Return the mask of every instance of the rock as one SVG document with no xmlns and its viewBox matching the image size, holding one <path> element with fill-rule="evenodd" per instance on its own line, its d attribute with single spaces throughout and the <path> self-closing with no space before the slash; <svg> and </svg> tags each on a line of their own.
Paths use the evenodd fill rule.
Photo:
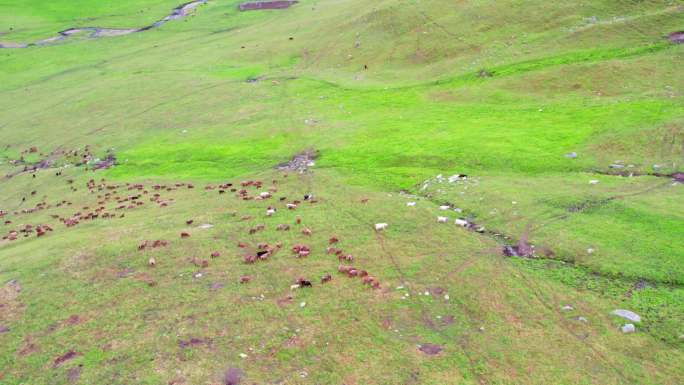
<svg viewBox="0 0 684 385">
<path fill-rule="evenodd" d="M 572 152 L 565 154 L 565 157 L 570 159 L 574 159 L 577 158 L 577 153 L 575 152 Z"/>
<path fill-rule="evenodd" d="M 203 229 L 208 229 L 214 227 L 212 224 L 203 224 L 199 226 L 198 227 L 198 228 Z"/>
<path fill-rule="evenodd" d="M 411 207 L 416 206 L 416 202 L 407 202 L 406 205 L 407 207 Z"/>
<path fill-rule="evenodd" d="M 612 169 L 621 169 L 625 167 L 624 165 L 620 164 L 612 164 L 608 167 Z"/>
<path fill-rule="evenodd" d="M 439 209 L 445 211 L 445 210 L 449 210 L 450 208 L 450 206 L 446 205 L 441 205 L 440 207 L 439 205 Z"/>
<path fill-rule="evenodd" d="M 582 316 L 580 316 L 576 318 L 577 321 L 587 323 L 588 321 L 588 319 Z"/>
<path fill-rule="evenodd" d="M 636 329 L 634 324 L 628 323 L 630 324 L 626 324 L 621 327 L 621 331 L 625 334 L 628 334 L 636 332 Z"/>
<path fill-rule="evenodd" d="M 597 180 L 591 180 L 590 179 L 589 184 L 594 185 L 598 184 L 600 182 Z"/>
<path fill-rule="evenodd" d="M 575 309 L 570 305 L 564 305 L 562 308 L 563 311 L 571 311 Z"/>
<path fill-rule="evenodd" d="M 622 309 L 617 309 L 610 313 L 612 314 L 625 319 L 634 322 L 641 322 L 641 319 L 639 315 L 631 311 Z"/>
</svg>

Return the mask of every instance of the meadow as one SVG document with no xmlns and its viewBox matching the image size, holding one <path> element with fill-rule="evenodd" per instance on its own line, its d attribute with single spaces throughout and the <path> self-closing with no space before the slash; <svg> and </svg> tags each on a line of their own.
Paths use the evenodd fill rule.
<svg viewBox="0 0 684 385">
<path fill-rule="evenodd" d="M 81 34 L 48 44 L 0 50 L 0 175 L 0 216 L 0 384 L 602 384 L 681 384 L 684 378 L 684 79 L 681 73 L 683 46 L 667 39 L 670 33 L 684 29 L 684 6 L 678 1 L 597 0 L 592 2 L 397 0 L 304 0 L 286 9 L 239 12 L 237 0 L 209 0 L 185 16 L 144 32 L 96 38 Z M 165 0 L 104 2 L 28 0 L 0 2 L 0 45 L 37 42 L 70 28 L 141 28 L 165 17 L 181 3 Z M 620 330 L 628 321 L 610 313 L 625 308 L 642 316 L 633 334 Z M 317 154 L 306 167 L 276 168 L 307 150 Z M 368 273 L 373 280 L 350 273 L 342 264 Z M 265 250 L 267 259 L 249 262 L 248 257 Z M 298 257 L 294 247 L 303 245 L 312 253 Z M 512 257 L 507 251 L 533 249 Z M 100 167 L 108 155 L 116 161 Z"/>
</svg>

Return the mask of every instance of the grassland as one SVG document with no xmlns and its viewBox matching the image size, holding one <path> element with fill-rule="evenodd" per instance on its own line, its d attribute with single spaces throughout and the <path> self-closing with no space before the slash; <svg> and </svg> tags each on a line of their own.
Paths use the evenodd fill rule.
<svg viewBox="0 0 684 385">
<path fill-rule="evenodd" d="M 0 210 L 6 211 L 2 234 L 27 225 L 49 224 L 55 231 L 0 243 L 0 341 L 0 384 L 219 384 L 228 367 L 241 370 L 245 384 L 677 384 L 684 382 L 684 186 L 666 175 L 684 171 L 684 76 L 680 75 L 684 49 L 664 37 L 684 28 L 682 3 L 667 1 L 526 2 L 305 0 L 286 10 L 239 13 L 236 1 L 214 1 L 198 7 L 192 15 L 139 34 L 95 39 L 81 37 L 39 47 L 0 50 L 0 173 L 15 174 L 26 164 L 49 158 L 51 167 L 0 180 Z M 33 1 L 0 3 L 0 43 L 37 41 L 74 26 L 136 28 L 158 20 L 179 4 L 169 1 Z M 355 257 L 353 264 L 378 278 L 382 288 L 375 290 L 337 271 L 339 259 L 324 252 L 332 235 L 340 239 L 338 246 Z M 268 200 L 243 200 L 204 186 L 258 179 L 274 193 Z M 274 170 L 274 166 L 309 148 L 319 151 L 315 164 L 304 174 Z M 284 246 L 267 261 L 245 265 L 243 255 L 260 241 Z M 65 153 L 74 150 L 102 159 L 110 152 L 116 155 L 115 167 L 95 171 Z M 625 321 L 609 314 L 615 308 L 631 309 L 643 317 L 634 334 L 619 332 Z M 501 248 L 524 238 L 536 247 L 531 258 L 504 257 Z M 59 220 L 100 208 L 116 217 L 85 220 L 69 228 Z M 142 205 L 117 210 L 116 199 L 140 193 Z M 453 225 L 459 217 L 487 228 L 482 234 Z M 311 256 L 297 259 L 290 250 L 296 243 L 311 246 Z M 168 247 L 138 250 L 141 241 L 167 239 Z M 284 205 L 312 193 L 318 202 L 301 204 L 293 212 Z M 289 288 L 299 276 L 313 281 L 312 288 Z M 442 352 L 431 356 L 418 349 L 425 344 L 440 345 Z M 468 179 L 450 183 L 436 175 L 468 174 Z M 390 224 L 385 232 L 373 231 L 379 221 Z M 192 257 L 208 260 L 208 267 L 191 263 Z M 264 216 L 269 204 L 279 209 L 272 217 Z M 44 201 L 50 208 L 24 212 Z M 325 273 L 333 274 L 330 283 L 318 283 Z M 276 231 L 278 223 L 291 225 L 290 231 Z M 439 210 L 445 203 L 463 212 Z M 265 230 L 248 233 L 260 223 Z M 445 214 L 449 224 L 436 223 Z"/>
</svg>

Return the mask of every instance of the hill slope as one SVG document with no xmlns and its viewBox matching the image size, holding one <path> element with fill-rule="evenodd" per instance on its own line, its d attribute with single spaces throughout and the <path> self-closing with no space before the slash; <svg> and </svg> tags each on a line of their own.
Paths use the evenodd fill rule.
<svg viewBox="0 0 684 385">
<path fill-rule="evenodd" d="M 541 2 L 304 0 L 286 9 L 239 12 L 237 1 L 211 0 L 160 26 L 139 31 L 183 6 L 172 1 L 78 2 L 34 0 L 0 5 L 0 45 L 41 42 L 71 28 L 92 27 L 136 31 L 119 36 L 98 36 L 87 31 L 25 48 L 0 48 L 0 159 L 1 185 L 0 298 L 0 383 L 216 384 L 241 383 L 322 384 L 681 384 L 684 378 L 684 199 L 684 78 L 680 70 L 684 49 L 666 36 L 684 28 L 683 5 L 670 1 Z M 629 322 L 610 313 L 625 308 L 641 315 L 634 334 L 619 330 Z"/>
</svg>

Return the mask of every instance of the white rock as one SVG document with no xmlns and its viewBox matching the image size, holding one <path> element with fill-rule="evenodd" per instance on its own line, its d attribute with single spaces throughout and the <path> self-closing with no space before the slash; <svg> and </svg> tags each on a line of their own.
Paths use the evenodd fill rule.
<svg viewBox="0 0 684 385">
<path fill-rule="evenodd" d="M 376 231 L 380 231 L 384 230 L 388 228 L 388 224 L 386 223 L 376 223 L 375 225 L 375 229 Z"/>
<path fill-rule="evenodd" d="M 437 218 L 437 222 L 440 223 L 447 223 L 448 221 L 448 217 L 446 217 L 438 216 Z"/>
<path fill-rule="evenodd" d="M 450 298 L 448 294 L 445 294 L 444 297 L 445 300 L 449 300 Z"/>
<path fill-rule="evenodd" d="M 454 208 L 453 211 L 458 213 L 462 213 L 463 210 L 460 208 Z"/>
<path fill-rule="evenodd" d="M 592 248 L 588 248 L 587 251 L 588 254 L 593 254 L 595 250 Z"/>
<path fill-rule="evenodd" d="M 429 291 L 425 291 L 424 294 L 425 296 L 429 296 L 430 295 Z"/>
<path fill-rule="evenodd" d="M 610 313 L 611 314 L 633 322 L 641 322 L 641 319 L 639 315 L 631 311 L 623 309 L 617 309 Z"/>
<path fill-rule="evenodd" d="M 594 185 L 598 184 L 600 182 L 597 180 L 591 180 L 590 179 L 589 184 Z"/>
<path fill-rule="evenodd" d="M 577 317 L 577 321 L 583 322 L 586 323 L 588 322 L 588 319 L 582 316 L 578 316 L 580 317 Z"/>
<path fill-rule="evenodd" d="M 626 334 L 637 332 L 634 324 L 628 323 L 630 324 L 626 324 L 621 327 L 621 331 Z"/>
<path fill-rule="evenodd" d="M 212 224 L 201 224 L 203 225 L 199 225 L 198 228 L 203 229 L 208 229 L 214 227 Z"/>
<path fill-rule="evenodd" d="M 245 358 L 249 357 L 248 356 L 247 354 L 241 353 L 240 352 L 239 356 L 244 359 Z"/>
<path fill-rule="evenodd" d="M 566 305 L 562 307 L 562 310 L 566 311 L 570 311 L 575 309 L 573 307 L 569 305 Z"/>
<path fill-rule="evenodd" d="M 290 286 L 290 289 L 293 290 L 298 288 L 301 286 L 298 284 L 294 284 Z"/>
<path fill-rule="evenodd" d="M 302 308 L 306 306 L 306 302 L 301 302 L 300 305 L 301 309 Z"/>
<path fill-rule="evenodd" d="M 446 205 L 443 205 L 439 206 L 439 209 L 442 210 L 449 210 L 450 208 L 450 206 Z"/>
<path fill-rule="evenodd" d="M 407 202 L 406 205 L 407 207 L 411 207 L 416 206 L 416 202 Z"/>
<path fill-rule="evenodd" d="M 466 227 L 468 225 L 468 221 L 461 219 L 456 219 L 454 223 L 457 225 L 462 227 Z"/>
</svg>

